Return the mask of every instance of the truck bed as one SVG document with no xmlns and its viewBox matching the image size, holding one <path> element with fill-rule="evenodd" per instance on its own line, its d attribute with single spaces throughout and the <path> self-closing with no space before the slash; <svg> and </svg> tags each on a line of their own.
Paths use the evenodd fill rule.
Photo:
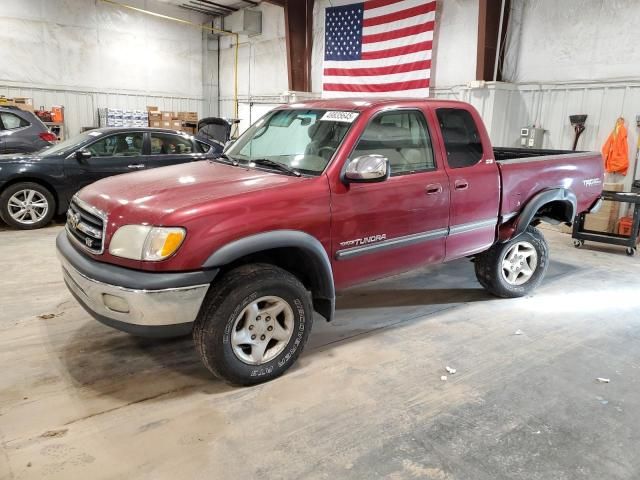
<svg viewBox="0 0 640 480">
<path fill-rule="evenodd" d="M 513 148 L 494 148 L 501 179 L 501 195 L 500 214 L 503 220 L 512 217 L 521 211 L 526 202 L 542 191 L 555 188 L 560 188 L 568 190 L 575 195 L 577 203 L 577 214 L 586 211 L 598 197 L 601 192 L 604 174 L 603 170 L 604 164 L 600 152 L 581 152 L 554 150 L 540 150 Z"/>
<path fill-rule="evenodd" d="M 577 152 L 570 150 L 532 149 L 528 148 L 506 147 L 493 147 L 495 161 L 507 161 L 526 158 L 536 157 L 553 156 L 574 154 L 583 152 Z"/>
</svg>

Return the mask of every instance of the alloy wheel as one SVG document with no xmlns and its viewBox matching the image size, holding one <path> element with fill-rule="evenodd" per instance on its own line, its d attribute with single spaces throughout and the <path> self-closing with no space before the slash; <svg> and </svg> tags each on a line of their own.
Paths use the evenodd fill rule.
<svg viewBox="0 0 640 480">
<path fill-rule="evenodd" d="M 18 191 L 11 196 L 8 201 L 8 213 L 15 221 L 24 224 L 33 224 L 38 222 L 45 218 L 49 210 L 49 203 L 43 194 L 33 189 L 25 189 Z"/>
</svg>

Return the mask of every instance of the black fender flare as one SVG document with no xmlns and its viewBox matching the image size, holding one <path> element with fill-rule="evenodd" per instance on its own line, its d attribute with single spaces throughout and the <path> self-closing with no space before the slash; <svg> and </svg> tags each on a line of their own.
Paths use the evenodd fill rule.
<svg viewBox="0 0 640 480">
<path fill-rule="evenodd" d="M 517 217 L 514 224 L 514 232 L 510 239 L 515 238 L 523 233 L 534 219 L 536 212 L 545 205 L 552 202 L 563 202 L 571 209 L 569 218 L 565 221 L 571 221 L 575 218 L 577 210 L 577 199 L 574 193 L 567 189 L 563 188 L 553 188 L 541 192 L 533 196 L 532 198 L 525 206 Z"/>
<path fill-rule="evenodd" d="M 310 280 L 311 278 L 314 308 L 329 321 L 333 318 L 335 310 L 335 288 L 331 263 L 328 255 L 321 243 L 314 237 L 304 232 L 295 230 L 277 230 L 256 234 L 233 241 L 221 247 L 211 254 L 202 265 L 204 269 L 220 268 L 248 255 L 278 248 L 297 248 L 305 252 L 311 263 Z"/>
</svg>

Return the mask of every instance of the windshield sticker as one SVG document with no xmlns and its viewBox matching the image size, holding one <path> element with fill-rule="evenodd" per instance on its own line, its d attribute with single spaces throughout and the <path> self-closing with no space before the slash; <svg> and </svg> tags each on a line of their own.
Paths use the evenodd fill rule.
<svg viewBox="0 0 640 480">
<path fill-rule="evenodd" d="M 323 121 L 331 121 L 351 123 L 357 118 L 359 114 L 358 112 L 340 111 L 327 111 L 320 120 Z"/>
</svg>

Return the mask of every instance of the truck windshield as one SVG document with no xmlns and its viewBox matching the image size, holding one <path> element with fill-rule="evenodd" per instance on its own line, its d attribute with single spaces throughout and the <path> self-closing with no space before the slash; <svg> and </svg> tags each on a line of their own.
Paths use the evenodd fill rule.
<svg viewBox="0 0 640 480">
<path fill-rule="evenodd" d="M 263 159 L 281 163 L 304 174 L 319 175 L 326 167 L 348 131 L 352 123 L 358 116 L 358 112 L 299 109 L 287 109 L 270 112 L 253 125 L 225 152 L 229 157 L 242 161 L 255 161 Z"/>
</svg>

